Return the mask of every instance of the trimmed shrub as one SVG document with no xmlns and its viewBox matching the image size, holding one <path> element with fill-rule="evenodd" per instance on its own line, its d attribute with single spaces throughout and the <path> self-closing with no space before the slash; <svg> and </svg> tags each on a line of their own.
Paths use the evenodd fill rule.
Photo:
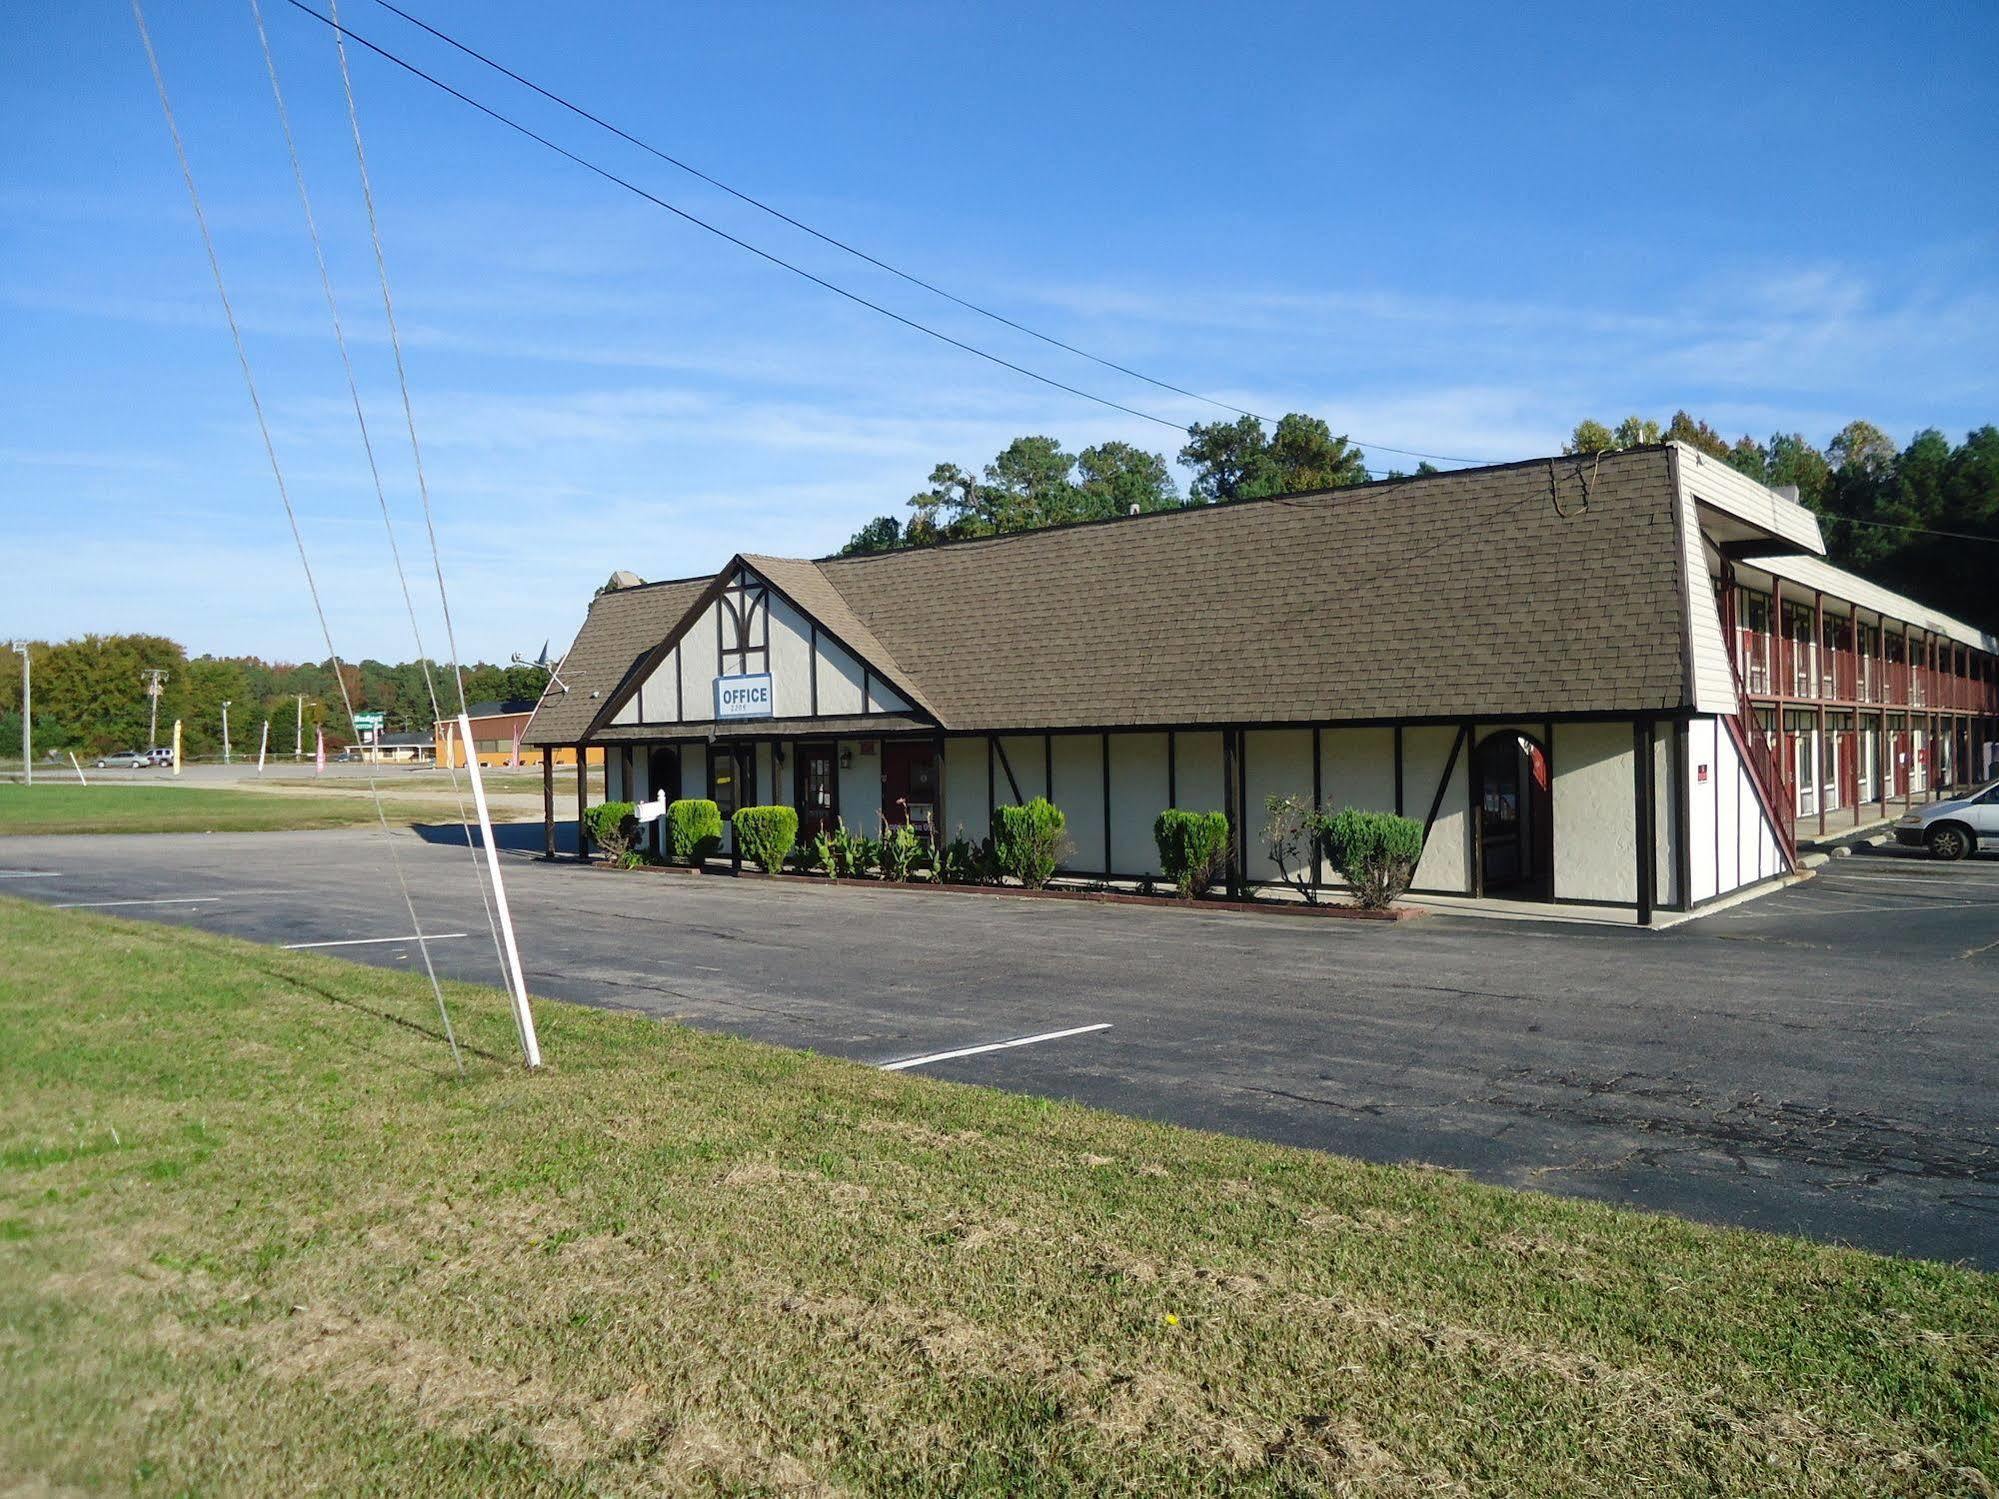
<svg viewBox="0 0 1999 1499">
<path fill-rule="evenodd" d="M 1225 813 L 1167 809 L 1155 820 L 1154 835 L 1163 873 L 1174 882 L 1183 900 L 1203 896 L 1227 866 L 1231 848 L 1229 823 Z"/>
<path fill-rule="evenodd" d="M 673 801 L 666 811 L 668 851 L 670 857 L 698 865 L 718 852 L 721 844 L 722 824 L 719 808 L 714 801 L 705 799 L 686 799 Z"/>
<path fill-rule="evenodd" d="M 1422 853 L 1424 832 L 1422 823 L 1392 814 L 1346 808 L 1322 823 L 1324 847 L 1328 858 L 1353 891 L 1355 904 L 1367 909 L 1384 909 L 1408 889 Z"/>
<path fill-rule="evenodd" d="M 994 856 L 1000 872 L 1018 880 L 1029 889 L 1040 889 L 1048 883 L 1068 846 L 1065 814 L 1044 797 L 1037 797 L 1023 806 L 1003 806 L 995 809 Z"/>
<path fill-rule="evenodd" d="M 637 842 L 639 826 L 634 803 L 627 801 L 607 801 L 588 808 L 585 813 L 585 827 L 590 840 L 606 860 L 621 864 Z"/>
<path fill-rule="evenodd" d="M 789 806 L 746 806 L 733 813 L 732 824 L 737 848 L 767 873 L 779 873 L 796 842 L 799 825 L 797 811 Z"/>
</svg>

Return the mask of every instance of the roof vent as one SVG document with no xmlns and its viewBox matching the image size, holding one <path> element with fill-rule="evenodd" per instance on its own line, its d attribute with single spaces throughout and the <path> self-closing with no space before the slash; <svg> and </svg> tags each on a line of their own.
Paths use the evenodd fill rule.
<svg viewBox="0 0 1999 1499">
<path fill-rule="evenodd" d="M 1138 502 L 1133 502 L 1129 505 L 1128 512 L 1128 516 L 1137 516 L 1140 512 L 1141 508 Z"/>
<path fill-rule="evenodd" d="M 629 570 L 620 569 L 613 572 L 604 586 L 599 590 L 600 594 L 641 586 L 644 580 Z"/>
</svg>

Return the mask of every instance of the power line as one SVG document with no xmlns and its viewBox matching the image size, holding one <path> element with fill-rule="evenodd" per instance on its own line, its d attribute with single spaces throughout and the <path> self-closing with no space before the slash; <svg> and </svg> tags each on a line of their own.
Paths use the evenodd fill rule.
<svg viewBox="0 0 1999 1499">
<path fill-rule="evenodd" d="M 1825 511 L 1820 517 L 1833 522 L 1949 538 L 1976 541 L 1999 546 L 1999 536 L 1937 529 L 1898 523 L 1866 520 Z"/>
<path fill-rule="evenodd" d="M 1005 369 L 1071 395 L 1177 431 L 1186 432 L 1184 424 L 1093 393 L 1018 364 L 888 308 L 718 227 L 549 139 L 511 117 L 461 91 L 298 0 L 287 0 L 293 7 L 445 93 L 577 165 L 729 243 L 845 299 L 918 332 Z"/>
<path fill-rule="evenodd" d="M 271 86 L 277 115 L 313 250 L 322 289 L 373 486 L 384 523 L 387 540 L 417 650 L 418 661 L 433 711 L 433 723 L 443 720 L 429 655 L 424 641 L 361 397 L 319 230 L 297 149 L 273 54 L 264 23 L 260 0 L 250 0 L 250 9 Z M 461 826 L 493 942 L 503 984 L 507 978 L 506 964 L 491 903 L 480 875 L 478 852 L 474 844 L 471 822 L 454 767 L 447 767 Z M 455 639 L 451 641 L 453 675 L 458 675 Z M 461 679 L 461 710 L 464 704 Z M 438 582 L 442 593 L 441 569 Z"/>
<path fill-rule="evenodd" d="M 307 553 L 306 547 L 248 359 L 247 351 L 226 287 L 215 247 L 140 0 L 131 0 L 131 7 L 194 214 L 278 493 L 294 540 L 319 626 L 351 726 L 354 720 L 354 706 Z M 377 782 L 372 770 L 366 775 L 380 831 L 387 844 L 392 867 L 432 987 L 451 1054 L 462 1078 L 465 1068 L 448 1012 L 389 825 Z"/>
<path fill-rule="evenodd" d="M 1145 373 L 1071 343 L 962 296 L 818 228 L 668 152 L 509 67 L 387 0 L 374 0 L 377 5 L 488 68 L 635 147 L 758 210 L 830 246 L 951 303 L 1046 344 L 1162 390 L 1275 426 L 1274 419 Z M 1492 461 L 1419 452 L 1350 437 L 1356 445 L 1407 457 L 1477 465 Z"/>
</svg>

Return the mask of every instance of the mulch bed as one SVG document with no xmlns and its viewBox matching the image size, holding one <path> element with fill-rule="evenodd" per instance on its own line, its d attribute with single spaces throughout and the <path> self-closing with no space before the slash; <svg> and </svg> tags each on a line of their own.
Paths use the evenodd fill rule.
<svg viewBox="0 0 1999 1499">
<path fill-rule="evenodd" d="M 1301 901 L 1257 901 L 1207 897 L 1190 902 L 1174 897 L 1105 890 L 1043 889 L 857 878 L 830 881 L 817 873 L 768 874 L 749 868 L 642 865 L 628 871 L 592 860 L 588 867 L 608 873 L 634 873 L 755 879 L 778 885 L 821 888 L 870 889 L 923 894 L 1067 901 L 1273 916 L 1321 918 L 1395 922 L 1430 915 L 1426 908 L 1397 906 L 1386 910 L 1369 910 L 1342 904 L 1307 905 Z"/>
</svg>

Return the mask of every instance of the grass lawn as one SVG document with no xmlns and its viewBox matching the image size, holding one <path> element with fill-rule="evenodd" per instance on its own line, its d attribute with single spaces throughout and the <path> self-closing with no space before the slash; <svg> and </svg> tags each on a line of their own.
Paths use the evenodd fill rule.
<svg viewBox="0 0 1999 1499">
<path fill-rule="evenodd" d="M 500 994 L 451 990 L 469 1076 L 454 1076 L 420 977 L 0 899 L 0 1475 L 34 1493 L 105 1487 L 150 1492 L 1024 1492 L 1982 1494 L 1999 1468 L 1999 1278 L 1478 1186 L 1444 1174 L 1358 1164 L 847 1064 L 577 1006 L 540 1006 L 547 1073 L 524 1076 Z"/>
<path fill-rule="evenodd" d="M 308 796 L 220 788 L 166 785 L 114 786 L 54 785 L 0 785 L 0 836 L 50 833 L 225 832 L 321 829 L 374 823 L 377 815 L 365 785 Z M 384 807 L 392 821 L 458 822 L 458 809 L 446 790 L 443 797 L 422 798 L 384 793 Z"/>
</svg>

